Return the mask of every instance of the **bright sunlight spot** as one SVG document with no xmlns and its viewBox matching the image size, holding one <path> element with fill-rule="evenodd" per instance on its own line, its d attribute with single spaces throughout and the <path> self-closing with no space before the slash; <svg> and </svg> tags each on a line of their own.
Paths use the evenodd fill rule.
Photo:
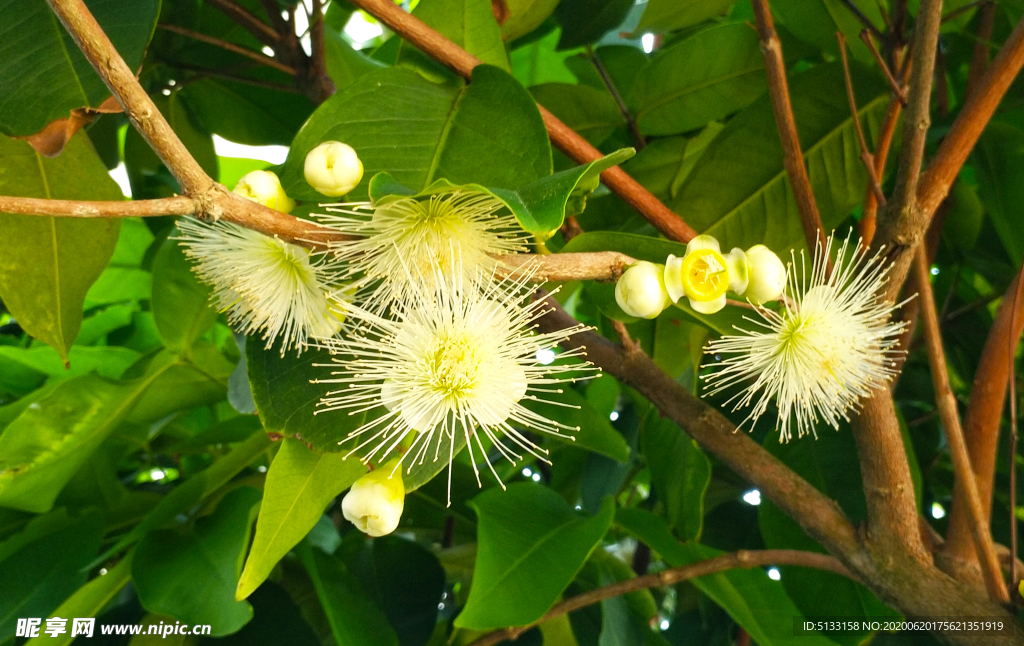
<svg viewBox="0 0 1024 646">
<path fill-rule="evenodd" d="M 522 470 L 522 475 L 525 477 L 530 478 L 533 474 L 532 470 L 528 467 L 527 467 Z"/>
<path fill-rule="evenodd" d="M 541 479 L 541 475 L 538 473 L 534 473 L 531 477 L 531 479 L 535 482 L 539 482 Z"/>
<path fill-rule="evenodd" d="M 934 519 L 943 519 L 946 515 L 946 511 L 942 505 L 937 502 L 933 502 L 931 509 L 931 514 Z"/>
<path fill-rule="evenodd" d="M 666 630 L 670 627 L 670 622 L 666 619 L 662 619 L 659 625 L 661 630 Z"/>
<path fill-rule="evenodd" d="M 130 184 L 125 165 L 122 161 L 115 168 L 109 171 L 109 174 L 119 186 L 125 197 L 132 197 L 132 193 Z"/>
<path fill-rule="evenodd" d="M 753 506 L 761 505 L 761 499 L 760 490 L 754 489 L 745 493 L 742 497 L 744 501 Z"/>
<path fill-rule="evenodd" d="M 609 416 L 610 420 L 612 421 L 616 421 L 618 420 L 620 415 L 618 411 L 612 411 Z"/>
<path fill-rule="evenodd" d="M 648 33 L 641 36 L 641 42 L 643 49 L 646 53 L 650 53 L 653 51 L 655 40 L 655 34 Z"/>
<path fill-rule="evenodd" d="M 272 164 L 282 164 L 287 159 L 288 147 L 279 145 L 259 146 L 252 146 L 231 142 L 217 135 L 213 135 L 215 150 L 218 156 L 254 159 L 262 160 Z"/>
<path fill-rule="evenodd" d="M 370 22 L 362 11 L 354 12 L 344 28 L 344 33 L 352 39 L 354 45 L 357 49 L 361 48 L 364 44 L 382 35 L 383 31 L 382 27 L 376 22 Z"/>
<path fill-rule="evenodd" d="M 556 356 L 554 350 L 550 349 L 542 349 L 537 351 L 536 355 L 536 359 L 540 364 L 545 365 L 550 365 L 554 360 Z"/>
<path fill-rule="evenodd" d="M 767 572 L 770 579 L 777 581 L 781 580 L 781 575 L 780 571 L 776 568 L 772 567 Z"/>
</svg>

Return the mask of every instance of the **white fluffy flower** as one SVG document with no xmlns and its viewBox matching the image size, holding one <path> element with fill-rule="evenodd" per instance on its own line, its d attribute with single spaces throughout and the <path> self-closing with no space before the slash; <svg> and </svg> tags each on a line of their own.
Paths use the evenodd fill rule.
<svg viewBox="0 0 1024 646">
<path fill-rule="evenodd" d="M 819 419 L 835 428 L 862 399 L 895 375 L 896 339 L 906 324 L 890 322 L 890 315 L 897 306 L 882 300 L 879 295 L 889 268 L 878 255 L 867 259 L 865 249 L 858 245 L 847 258 L 849 239 L 841 245 L 832 274 L 828 275 L 827 260 L 833 241 L 830 237 L 825 250 L 817 247 L 812 268 L 801 253 L 798 269 L 795 254 L 788 275 L 789 301 L 784 301 L 779 313 L 759 306 L 760 321 L 749 320 L 762 328 L 710 342 L 707 352 L 727 357 L 711 366 L 719 369 L 707 377 L 713 393 L 738 384 L 744 387 L 726 403 L 734 403 L 734 410 L 754 406 L 745 421 L 756 420 L 765 413 L 770 400 L 775 397 L 779 411 L 780 442 L 792 439 L 791 423 L 794 416 L 799 436 L 814 432 Z"/>
<path fill-rule="evenodd" d="M 523 400 L 545 401 L 545 394 L 562 392 L 552 385 L 574 380 L 580 370 L 593 370 L 588 363 L 542 365 L 536 355 L 581 330 L 582 326 L 553 333 L 534 333 L 532 323 L 546 311 L 542 300 L 522 304 L 534 268 L 500 281 L 466 281 L 458 270 L 446 277 L 435 271 L 435 279 L 399 308 L 396 321 L 353 307 L 352 316 L 362 324 L 357 333 L 329 340 L 328 346 L 335 353 L 333 377 L 318 382 L 339 384 L 340 388 L 325 394 L 316 413 L 338 410 L 371 411 L 375 416 L 341 442 L 359 441 L 353 449 L 365 461 L 382 461 L 394 453 L 410 468 L 429 459 L 452 461 L 456 440 L 466 440 L 475 472 L 474 442 L 498 481 L 501 482 L 486 456 L 490 445 L 513 464 L 522 458 L 522 451 L 544 461 L 546 452 L 529 439 L 522 429 L 559 435 L 575 429 L 539 415 L 522 405 Z M 582 352 L 566 352 L 561 358 L 577 356 Z"/>
<path fill-rule="evenodd" d="M 311 254 L 309 250 L 228 222 L 209 223 L 190 218 L 181 218 L 177 224 L 182 234 L 178 239 L 187 254 L 195 263 L 194 270 L 202 280 L 213 288 L 212 298 L 219 309 L 226 312 L 229 322 L 237 331 L 248 335 L 261 332 L 268 348 L 280 337 L 282 354 L 289 349 L 303 350 L 310 338 L 331 337 L 341 328 L 345 307 L 337 281 L 328 266 L 329 254 Z"/>
<path fill-rule="evenodd" d="M 419 199 L 403 198 L 377 208 L 365 203 L 335 205 L 327 210 L 342 214 L 318 216 L 321 222 L 352 239 L 331 244 L 331 249 L 339 260 L 347 264 L 345 279 L 358 280 L 359 287 L 368 287 L 367 309 L 378 313 L 394 302 L 405 302 L 420 280 L 430 284 L 436 276 L 450 276 L 451 268 L 458 268 L 466 280 L 481 275 L 490 275 L 497 263 L 492 256 L 526 250 L 527 235 L 501 201 L 486 193 L 459 190 Z"/>
</svg>

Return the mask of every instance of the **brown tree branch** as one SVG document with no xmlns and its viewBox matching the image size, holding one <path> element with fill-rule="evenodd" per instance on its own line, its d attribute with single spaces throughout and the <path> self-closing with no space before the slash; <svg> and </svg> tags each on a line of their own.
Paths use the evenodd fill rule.
<svg viewBox="0 0 1024 646">
<path fill-rule="evenodd" d="M 870 33 L 866 30 L 860 31 L 860 38 L 867 46 L 870 52 L 886 78 L 894 95 L 898 98 L 901 105 L 906 106 L 906 98 L 903 84 L 896 79 L 888 65 L 875 45 Z"/>
<path fill-rule="evenodd" d="M 988 64 L 989 52 L 989 41 L 991 40 L 995 22 L 996 8 L 995 2 L 984 2 L 979 11 L 977 37 L 969 70 L 965 94 L 968 98 L 975 92 Z"/>
<path fill-rule="evenodd" d="M 923 245 L 919 245 L 915 254 L 914 271 L 921 301 L 920 312 L 929 361 L 940 417 L 946 436 L 957 482 L 962 484 L 968 509 L 969 526 L 975 550 L 982 566 L 981 570 L 990 598 L 1000 603 L 1009 603 L 1009 596 L 990 534 L 988 516 L 984 511 L 962 430 L 955 396 L 950 385 L 934 297 L 930 280 L 927 253 Z"/>
<path fill-rule="evenodd" d="M 295 69 L 261 52 L 257 52 L 241 46 L 189 29 L 170 24 L 160 23 L 158 28 L 185 36 L 192 39 L 212 45 L 248 58 L 259 63 L 273 68 L 290 75 L 296 75 Z"/>
<path fill-rule="evenodd" d="M 469 79 L 473 68 L 480 63 L 478 59 L 393 3 L 388 0 L 352 0 L 352 3 L 376 18 L 413 45 L 464 78 Z M 660 232 L 670 239 L 688 243 L 697 233 L 681 218 L 620 168 L 616 166 L 601 173 L 601 181 L 645 218 Z M 579 164 L 588 163 L 602 157 L 602 153 L 591 145 L 542 106 L 538 106 L 552 142 L 561 151 Z"/>
<path fill-rule="evenodd" d="M 877 27 L 856 5 L 852 0 L 842 0 L 843 5 L 854 15 L 863 26 L 866 31 L 868 31 L 881 40 L 886 36 Z"/>
<path fill-rule="evenodd" d="M 687 580 L 736 568 L 746 569 L 771 565 L 791 565 L 807 567 L 833 572 L 856 581 L 856 577 L 834 557 L 814 552 L 777 549 L 773 550 L 742 550 L 679 567 L 620 581 L 582 593 L 556 604 L 540 619 L 528 625 L 507 628 L 491 632 L 472 642 L 471 646 L 492 646 L 506 640 L 514 640 L 529 628 L 554 618 L 611 598 L 655 587 L 667 587 Z"/>
<path fill-rule="evenodd" d="M 324 30 L 324 18 L 321 0 L 312 0 L 312 14 L 310 21 L 311 56 L 308 67 L 309 82 L 313 86 L 318 102 L 322 102 L 335 93 L 337 89 L 327 70 L 325 37 Z"/>
<path fill-rule="evenodd" d="M 776 32 L 767 0 L 752 0 L 769 87 L 769 91 L 776 123 L 784 153 L 784 164 L 798 208 L 808 248 L 812 250 L 818 247 L 825 248 L 826 236 L 818 210 L 803 157 L 789 95 L 785 64 L 780 41 Z"/>
<path fill-rule="evenodd" d="M 537 282 L 563 282 L 577 280 L 616 281 L 627 267 L 637 260 L 618 252 L 606 251 L 604 252 L 546 254 L 541 255 L 523 254 L 510 254 L 497 257 L 502 266 L 511 269 L 534 264 L 537 269 L 533 279 Z"/>
<path fill-rule="evenodd" d="M 197 201 L 185 196 L 177 196 L 159 199 L 128 201 L 81 201 L 46 199 L 0 196 L 0 213 L 68 217 L 109 218 L 196 215 L 199 211 L 201 206 Z"/>
<path fill-rule="evenodd" d="M 246 9 L 231 0 L 205 0 L 255 36 L 259 40 L 266 45 L 273 47 L 280 39 L 279 33 Z"/>
<path fill-rule="evenodd" d="M 845 37 L 842 32 L 836 31 L 836 37 L 839 45 L 846 87 L 847 95 L 860 152 L 860 158 L 868 173 L 869 181 L 869 189 L 873 191 L 877 202 L 885 206 L 886 200 L 876 170 L 874 157 L 869 150 L 862 128 L 858 114 L 854 90 L 848 62 Z"/>
</svg>

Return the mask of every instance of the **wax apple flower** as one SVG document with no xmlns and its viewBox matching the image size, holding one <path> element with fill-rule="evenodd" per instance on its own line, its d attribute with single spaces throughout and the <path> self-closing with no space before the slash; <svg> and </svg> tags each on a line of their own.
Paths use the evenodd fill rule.
<svg viewBox="0 0 1024 646">
<path fill-rule="evenodd" d="M 201 279 L 213 288 L 212 299 L 220 310 L 226 312 L 230 324 L 239 332 L 247 335 L 261 333 L 268 349 L 280 337 L 282 355 L 289 349 L 303 350 L 311 338 L 330 337 L 340 329 L 344 317 L 345 305 L 339 283 L 329 265 L 330 256 L 326 253 L 312 254 L 306 249 L 225 221 L 209 223 L 190 218 L 181 218 L 178 223 L 181 234 L 178 240 L 195 264 L 193 269 Z"/>
<path fill-rule="evenodd" d="M 672 303 L 666 290 L 664 279 L 664 265 L 656 264 L 645 261 L 639 261 L 628 267 L 616 283 L 615 298 L 618 305 L 628 315 L 640 318 L 654 319 Z"/>
<path fill-rule="evenodd" d="M 267 207 L 285 213 L 290 213 L 296 204 L 285 192 L 277 175 L 271 171 L 257 170 L 244 175 L 237 183 L 233 190 L 234 193 Z"/>
<path fill-rule="evenodd" d="M 304 163 L 304 177 L 310 186 L 324 195 L 331 197 L 337 197 L 347 194 L 359 184 L 363 174 L 363 165 L 356 152 L 351 146 L 337 141 L 327 141 L 318 145 L 307 154 Z"/>
<path fill-rule="evenodd" d="M 778 300 L 785 291 L 786 281 L 786 268 L 779 257 L 765 245 L 757 245 L 747 250 L 746 255 L 749 280 L 745 292 L 741 292 L 752 304 L 759 305 L 771 301 Z"/>
<path fill-rule="evenodd" d="M 865 249 L 858 245 L 847 258 L 849 239 L 840 246 L 833 272 L 828 275 L 827 260 L 833 241 L 830 237 L 824 250 L 817 247 L 812 267 L 808 267 L 803 252 L 797 270 L 795 255 L 788 274 L 789 297 L 778 312 L 759 306 L 760 321 L 754 322 L 761 328 L 710 342 L 707 352 L 726 357 L 710 366 L 717 370 L 707 377 L 712 394 L 735 385 L 743 388 L 727 401 L 737 409 L 753 406 L 746 420 L 753 423 L 764 414 L 773 397 L 778 404 L 780 441 L 789 441 L 794 417 L 798 435 L 816 434 L 815 426 L 820 420 L 838 429 L 840 419 L 846 419 L 862 398 L 894 376 L 897 337 L 907 324 L 890 322 L 890 315 L 897 306 L 882 300 L 879 295 L 890 268 L 879 255 L 867 258 Z"/>
<path fill-rule="evenodd" d="M 589 363 L 539 363 L 536 355 L 584 328 L 580 326 L 551 333 L 535 333 L 533 323 L 548 310 L 543 300 L 523 301 L 532 290 L 530 284 L 535 267 L 497 281 L 466 281 L 458 268 L 443 275 L 437 269 L 435 279 L 398 307 L 395 318 L 384 318 L 354 306 L 351 315 L 360 322 L 355 333 L 329 340 L 328 345 L 336 355 L 331 378 L 318 381 L 339 386 L 322 397 L 317 414 L 340 410 L 353 414 L 367 410 L 374 416 L 340 443 L 351 442 L 362 460 L 384 460 L 396 452 L 409 469 L 427 460 L 451 462 L 461 444 L 467 444 L 479 484 L 475 453 L 478 449 L 495 478 L 501 481 L 488 458 L 485 442 L 514 464 L 526 453 L 545 462 L 547 452 L 532 441 L 521 429 L 566 437 L 563 432 L 579 430 L 546 418 L 523 405 L 524 400 L 545 401 L 548 393 L 560 393 L 557 384 L 575 380 L 580 371 L 593 371 Z M 563 359 L 581 355 L 582 350 L 562 353 Z"/>
<path fill-rule="evenodd" d="M 723 256 L 718 241 L 710 235 L 700 235 L 690 240 L 683 258 L 669 255 L 665 265 L 665 286 L 672 301 L 677 302 L 685 296 L 691 308 L 699 313 L 710 314 L 720 311 L 726 305 L 726 291 L 730 289 L 737 293 L 742 293 L 747 288 L 748 276 L 745 253 L 737 248 Z"/>
<path fill-rule="evenodd" d="M 326 209 L 339 215 L 319 216 L 319 221 L 352 239 L 333 243 L 329 246 L 337 259 L 347 264 L 346 279 L 359 280 L 358 287 L 366 287 L 367 308 L 378 313 L 394 302 L 405 301 L 421 280 L 431 284 L 435 276 L 449 275 L 457 267 L 464 279 L 490 275 L 498 263 L 493 256 L 527 250 L 528 237 L 501 201 L 487 193 L 477 191 L 455 190 L 421 199 L 404 198 L 376 208 L 365 203 L 335 205 Z"/>
<path fill-rule="evenodd" d="M 345 518 L 356 526 L 360 531 L 373 537 L 379 537 L 392 533 L 397 527 L 404 509 L 405 490 L 399 460 L 392 460 L 356 480 L 342 500 L 342 511 Z"/>
</svg>

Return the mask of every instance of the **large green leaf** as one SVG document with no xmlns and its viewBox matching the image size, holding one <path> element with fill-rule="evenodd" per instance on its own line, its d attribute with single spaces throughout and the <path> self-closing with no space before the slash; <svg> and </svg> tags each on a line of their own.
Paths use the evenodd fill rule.
<svg viewBox="0 0 1024 646">
<path fill-rule="evenodd" d="M 124 382 L 113 382 L 91 374 L 63 382 L 47 396 L 27 408 L 6 429 L 0 437 L 0 506 L 40 513 L 49 510 L 60 491 L 80 467 L 126 416 L 141 394 L 153 381 L 153 377 Z"/>
<path fill-rule="evenodd" d="M 772 432 L 765 439 L 763 447 L 827 496 L 840 504 L 845 512 L 855 523 L 865 520 L 867 515 L 855 443 L 849 426 L 844 424 L 839 432 L 823 426 L 816 440 L 780 443 Z M 790 597 L 806 616 L 848 616 L 852 618 L 898 618 L 899 614 L 885 606 L 865 587 L 836 574 L 806 568 L 781 566 L 782 583 Z M 806 534 L 799 525 L 766 499 L 757 509 L 761 533 L 767 548 L 796 549 L 821 552 L 826 551 Z M 870 631 L 843 632 L 829 634 L 834 641 L 851 645 L 861 643 Z M 830 594 L 822 595 L 817 591 L 828 589 Z"/>
<path fill-rule="evenodd" d="M 562 27 L 562 34 L 558 44 L 560 50 L 570 49 L 598 41 L 604 34 L 621 24 L 634 5 L 633 0 L 562 0 L 558 6 L 556 15 Z"/>
<path fill-rule="evenodd" d="M 531 87 L 530 91 L 538 103 L 543 106 L 591 144 L 597 146 L 610 136 L 615 129 L 626 125 L 623 116 L 611 95 L 607 92 L 584 85 L 561 83 L 549 83 Z"/>
<path fill-rule="evenodd" d="M 217 312 L 210 304 L 210 288 L 200 281 L 192 270 L 192 264 L 186 257 L 181 246 L 175 238 L 180 233 L 175 226 L 169 239 L 163 242 L 153 261 L 152 311 L 157 328 L 165 345 L 169 350 L 180 353 L 187 353 L 195 342 L 212 327 L 217 317 Z"/>
<path fill-rule="evenodd" d="M 660 51 L 639 73 L 627 101 L 642 132 L 647 135 L 676 134 L 692 130 L 716 119 L 720 119 L 748 105 L 764 92 L 767 86 L 763 59 L 756 31 L 743 23 L 726 23 L 699 32 Z"/>
<path fill-rule="evenodd" d="M 368 646 L 399 646 L 398 638 L 381 609 L 367 594 L 360 582 L 349 570 L 343 561 L 335 556 L 327 555 L 303 542 L 297 551 L 300 558 L 315 587 L 316 593 L 327 617 L 336 644 L 356 644 Z"/>
<path fill-rule="evenodd" d="M 325 54 L 328 73 L 338 90 L 344 89 L 364 74 L 377 70 L 385 65 L 356 50 L 344 40 L 340 33 L 327 29 L 325 33 Z M 342 5 L 333 2 L 329 7 L 328 12 Z"/>
<path fill-rule="evenodd" d="M 516 79 L 528 87 L 544 83 L 558 82 L 573 83 L 577 80 L 573 73 L 566 67 L 565 62 L 575 51 L 559 52 L 555 50 L 560 36 L 560 29 L 555 29 L 539 40 L 522 39 L 528 42 L 512 50 L 510 58 L 513 73 Z"/>
<path fill-rule="evenodd" d="M 72 109 L 83 107 L 98 107 L 111 93 L 87 61 L 47 3 L 42 0 L 1 0 L 0 5 L 0 58 L 4 63 L 0 68 L 0 95 L 5 99 L 0 104 L 0 132 L 10 135 L 23 136 L 37 133 L 53 120 L 68 117 Z M 87 0 L 86 5 L 131 69 L 137 69 L 141 63 L 145 49 L 152 35 L 160 9 L 160 0 L 137 0 L 127 3 L 120 0 Z"/>
<path fill-rule="evenodd" d="M 573 439 L 553 438 L 604 455 L 620 462 L 629 460 L 629 447 L 623 437 L 610 423 L 607 414 L 603 415 L 572 387 L 563 387 L 560 394 L 547 396 L 554 404 L 535 400 L 526 400 L 522 402 L 524 406 L 550 420 L 558 422 L 570 427 L 580 427 L 578 432 L 566 433 Z"/>
<path fill-rule="evenodd" d="M 626 172 L 663 201 L 667 202 L 674 198 L 706 147 L 725 127 L 718 122 L 711 122 L 694 137 L 677 136 L 657 138 L 653 140 L 632 159 L 622 167 Z"/>
<path fill-rule="evenodd" d="M 1024 254 L 1024 177 L 1024 131 L 1009 123 L 996 121 L 987 125 L 973 154 L 979 192 L 999 238 L 1011 259 L 1019 265 Z"/>
<path fill-rule="evenodd" d="M 197 119 L 206 130 L 235 142 L 251 145 L 287 145 L 315 107 L 304 95 L 229 80 L 207 77 L 191 81 L 181 91 L 193 108 Z M 332 77 L 342 74 L 339 70 L 331 68 L 342 65 L 329 55 L 327 68 L 332 71 Z"/>
<path fill-rule="evenodd" d="M 418 190 L 443 177 L 455 183 L 476 183 L 492 187 L 515 188 L 549 175 L 552 168 L 550 144 L 538 110 L 530 94 L 505 71 L 485 65 L 474 68 L 472 83 L 466 86 L 460 80 L 438 85 L 407 69 L 389 68 L 369 73 L 321 104 L 293 141 L 281 180 L 290 197 L 325 202 L 325 198 L 307 185 L 302 174 L 305 155 L 326 139 L 342 141 L 354 147 L 365 168 L 364 180 L 346 199 L 365 199 L 369 178 L 379 172 L 391 172 L 397 181 Z"/>
<path fill-rule="evenodd" d="M 185 623 L 211 625 L 213 636 L 227 635 L 237 631 L 252 618 L 252 608 L 248 602 L 235 600 L 234 595 L 260 492 L 252 487 L 241 487 L 228 493 L 219 503 L 213 514 L 198 519 L 194 526 L 181 530 L 163 530 L 149 533 L 137 546 L 132 565 L 132 578 L 141 604 L 149 611 L 170 616 Z"/>
<path fill-rule="evenodd" d="M 428 25 L 438 30 L 441 34 L 485 63 L 509 70 L 509 64 L 500 29 L 495 19 L 490 0 L 421 0 L 416 7 L 414 15 Z"/>
<path fill-rule="evenodd" d="M 505 4 L 508 10 L 508 17 L 500 24 L 502 38 L 507 42 L 511 42 L 531 32 L 542 24 L 553 12 L 558 4 L 558 0 L 505 0 Z"/>
<path fill-rule="evenodd" d="M 771 7 L 782 19 L 787 29 L 799 38 L 819 48 L 832 56 L 838 56 L 838 44 L 834 34 L 838 31 L 842 31 L 846 37 L 848 45 L 855 57 L 865 63 L 872 60 L 870 52 L 857 36 L 864 27 L 857 17 L 843 4 L 843 0 L 774 0 Z M 880 5 L 874 0 L 852 0 L 853 4 L 879 29 L 884 29 L 885 23 L 879 11 Z"/>
<path fill-rule="evenodd" d="M 660 500 L 664 502 L 667 520 L 683 540 L 699 540 L 702 531 L 704 518 L 704 497 L 711 480 L 711 463 L 698 445 L 673 422 L 652 409 L 645 416 L 642 429 L 642 445 L 644 456 L 651 473 L 651 482 Z"/>
<path fill-rule="evenodd" d="M 465 608 L 455 621 L 456 626 L 480 630 L 528 624 L 538 619 L 551 607 L 585 562 L 610 525 L 614 511 L 612 499 L 605 500 L 597 516 L 587 517 L 575 512 L 565 500 L 548 488 L 530 483 L 520 483 L 509 486 L 507 491 L 492 489 L 481 494 L 469 502 L 478 514 L 478 550 L 473 582 Z"/>
<path fill-rule="evenodd" d="M 724 12 L 736 0 L 648 0 L 644 13 L 636 30 L 638 32 L 645 32 L 664 33 L 692 26 L 714 17 Z"/>
<path fill-rule="evenodd" d="M 366 472 L 366 468 L 355 458 L 347 460 L 340 453 L 324 453 L 311 450 L 298 440 L 285 439 L 268 471 L 254 539 L 235 596 L 240 599 L 248 597 L 267 577 L 275 565 L 305 536 L 321 517 L 328 503 Z"/>
<path fill-rule="evenodd" d="M 34 519 L 20 532 L 0 543 L 0 578 L 3 582 L 3 592 L 0 596 L 0 642 L 14 636 L 18 617 L 47 617 L 69 595 L 86 581 L 86 573 L 81 569 L 95 554 L 103 534 L 103 522 L 97 515 L 87 515 L 77 519 L 69 518 L 65 510 L 61 509 Z"/>
<path fill-rule="evenodd" d="M 115 219 L 59 218 L 24 215 L 0 214 L 0 246 L 4 251 L 0 256 L 0 298 L 26 332 L 54 347 L 66 361 L 68 349 L 78 335 L 86 292 L 105 267 L 117 243 L 120 222 Z M 27 197 L 88 200 L 117 200 L 123 198 L 120 190 L 110 177 L 85 134 L 74 136 L 59 158 L 43 158 L 25 142 L 0 136 L 0 194 Z"/>
<path fill-rule="evenodd" d="M 426 646 L 437 623 L 440 605 L 446 584 L 445 572 L 438 559 L 431 550 L 415 542 L 392 535 L 372 540 L 372 561 L 375 596 L 396 633 L 402 646 Z"/>
<path fill-rule="evenodd" d="M 733 569 L 693 579 L 689 581 L 729 613 L 735 621 L 749 633 L 753 641 L 762 646 L 829 646 L 833 642 L 817 634 L 794 636 L 794 620 L 803 616 L 787 595 L 781 583 L 771 580 L 762 568 L 749 569 Z M 695 543 L 681 543 L 673 537 L 666 522 L 650 512 L 635 508 L 618 510 L 615 522 L 659 554 L 671 567 L 678 567 L 720 556 L 724 552 Z"/>
<path fill-rule="evenodd" d="M 806 244 L 796 204 L 783 164 L 783 155 L 769 98 L 764 96 L 732 119 L 726 127 L 706 148 L 669 207 L 684 215 L 688 223 L 698 231 L 716 236 L 724 246 L 746 248 L 762 242 L 778 253 Z M 790 87 L 794 113 L 811 181 L 823 223 L 827 231 L 838 225 L 863 198 L 867 180 L 866 172 L 860 159 L 848 103 L 845 94 L 843 72 L 839 64 L 826 64 L 793 77 Z M 879 129 L 889 99 L 888 90 L 874 78 L 866 78 L 855 66 L 853 70 L 859 105 L 859 113 L 870 146 Z"/>
</svg>

